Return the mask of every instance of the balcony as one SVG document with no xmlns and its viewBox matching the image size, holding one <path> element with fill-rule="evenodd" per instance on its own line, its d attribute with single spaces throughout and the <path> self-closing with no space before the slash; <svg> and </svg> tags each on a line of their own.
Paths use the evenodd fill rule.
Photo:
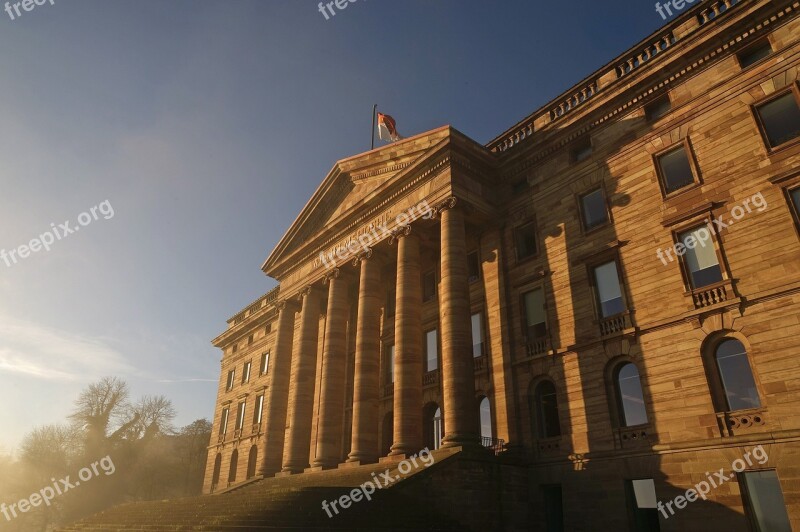
<svg viewBox="0 0 800 532">
<path fill-rule="evenodd" d="M 633 328 L 633 322 L 630 310 L 607 318 L 599 319 L 599 325 L 601 336 L 605 337 L 624 333 L 625 331 Z"/>
<path fill-rule="evenodd" d="M 243 429 L 241 428 L 239 428 L 234 431 L 234 440 L 236 440 L 241 439 L 243 431 Z"/>
<path fill-rule="evenodd" d="M 474 373 L 484 372 L 488 369 L 489 365 L 489 357 L 485 355 L 478 357 L 473 359 L 474 369 Z"/>
<path fill-rule="evenodd" d="M 482 437 L 481 440 L 482 447 L 492 450 L 496 456 L 497 456 L 504 451 L 505 443 L 503 439 L 494 438 L 490 437 Z"/>
<path fill-rule="evenodd" d="M 695 309 L 700 309 L 710 307 L 727 301 L 732 298 L 733 294 L 732 284 L 730 280 L 724 280 L 719 282 L 693 290 L 691 293 Z"/>
<path fill-rule="evenodd" d="M 762 432 L 767 424 L 768 418 L 767 413 L 765 408 L 759 408 L 730 412 L 720 412 L 716 414 L 721 434 L 724 438 L 746 433 Z"/>
<path fill-rule="evenodd" d="M 560 454 L 562 437 L 558 436 L 538 439 L 535 444 L 537 455 L 540 457 L 554 456 Z"/>
<path fill-rule="evenodd" d="M 382 392 L 382 397 L 389 397 L 393 395 L 394 391 L 394 384 L 395 383 L 391 382 L 389 383 L 384 385 L 383 388 Z"/>
<path fill-rule="evenodd" d="M 261 423 L 254 423 L 251 428 L 251 433 L 252 435 L 256 435 L 260 434 L 261 430 Z"/>
<path fill-rule="evenodd" d="M 219 444 L 223 444 L 226 440 L 226 436 L 223 432 L 222 434 L 219 434 L 218 437 L 217 443 Z"/>
<path fill-rule="evenodd" d="M 531 357 L 547 354 L 548 351 L 550 351 L 550 345 L 548 337 L 542 337 L 538 338 L 533 338 L 525 341 L 526 356 Z"/>
<path fill-rule="evenodd" d="M 431 371 L 426 372 L 423 376 L 423 387 L 431 386 L 439 384 L 439 371 L 440 370 L 436 369 Z"/>
<path fill-rule="evenodd" d="M 615 433 L 617 446 L 621 448 L 626 448 L 648 446 L 652 444 L 649 433 L 651 426 L 648 424 L 629 427 L 619 427 Z"/>
</svg>

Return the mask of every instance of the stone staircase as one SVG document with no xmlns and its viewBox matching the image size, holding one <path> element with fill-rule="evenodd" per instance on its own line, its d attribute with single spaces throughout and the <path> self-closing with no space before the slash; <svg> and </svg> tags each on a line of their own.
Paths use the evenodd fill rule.
<svg viewBox="0 0 800 532">
<path fill-rule="evenodd" d="M 284 530 L 288 531 L 339 530 L 361 531 L 384 530 L 399 530 L 459 531 L 465 528 L 437 512 L 432 505 L 425 505 L 405 493 L 418 478 L 430 476 L 441 463 L 459 453 L 456 449 L 433 452 L 434 463 L 428 468 L 417 458 L 419 466 L 402 476 L 394 463 L 375 464 L 274 478 L 268 478 L 233 487 L 221 493 L 181 499 L 130 503 L 117 506 L 66 527 L 62 531 L 215 531 Z M 361 500 L 329 517 L 322 507 L 322 501 L 334 501 L 374 477 L 379 478 L 388 469 L 395 482 L 371 495 L 372 501 Z"/>
</svg>

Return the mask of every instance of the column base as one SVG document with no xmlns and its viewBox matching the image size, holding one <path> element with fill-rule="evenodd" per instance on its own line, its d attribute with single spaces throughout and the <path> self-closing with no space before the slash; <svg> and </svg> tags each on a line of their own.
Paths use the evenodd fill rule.
<svg viewBox="0 0 800 532">
<path fill-rule="evenodd" d="M 398 463 L 403 461 L 407 459 L 410 455 L 403 453 L 398 454 L 391 454 L 387 456 L 379 458 L 379 463 Z"/>
<path fill-rule="evenodd" d="M 311 466 L 311 467 L 304 469 L 303 473 L 307 473 L 318 472 L 325 470 L 326 469 L 322 466 Z"/>
<path fill-rule="evenodd" d="M 349 456 L 345 463 L 360 465 L 364 465 L 368 464 L 377 463 L 378 461 L 378 457 L 367 456 L 361 455 L 355 455 L 353 456 Z"/>
<path fill-rule="evenodd" d="M 476 435 L 452 434 L 444 437 L 441 444 L 441 448 L 450 448 L 454 447 L 471 448 L 476 448 L 481 447 L 480 440 Z"/>
<path fill-rule="evenodd" d="M 298 473 L 296 473 L 291 471 L 280 471 L 274 475 L 276 479 L 277 478 L 286 477 L 291 476 Z"/>
</svg>

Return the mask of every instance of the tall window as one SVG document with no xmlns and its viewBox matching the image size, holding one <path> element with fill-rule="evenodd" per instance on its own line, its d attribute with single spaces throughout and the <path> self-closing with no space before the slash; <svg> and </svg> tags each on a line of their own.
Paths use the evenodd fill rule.
<svg viewBox="0 0 800 532">
<path fill-rule="evenodd" d="M 441 408 L 437 407 L 436 411 L 434 412 L 433 419 L 433 428 L 432 426 L 433 436 L 434 450 L 439 449 L 441 445 L 441 442 L 444 436 L 444 432 L 442 415 Z"/>
<path fill-rule="evenodd" d="M 238 405 L 237 412 L 236 424 L 235 429 L 238 430 L 242 430 L 244 422 L 245 411 L 246 403 L 241 401 Z"/>
<path fill-rule="evenodd" d="M 479 405 L 479 413 L 481 437 L 491 439 L 493 436 L 491 414 L 491 408 L 489 399 L 487 397 L 483 397 Z"/>
<path fill-rule="evenodd" d="M 244 364 L 242 378 L 242 384 L 249 382 L 250 376 L 251 366 L 251 362 L 249 361 Z"/>
<path fill-rule="evenodd" d="M 261 358 L 260 367 L 260 374 L 265 375 L 269 370 L 270 353 L 269 351 L 262 354 Z"/>
<path fill-rule="evenodd" d="M 437 288 L 436 281 L 435 271 L 430 271 L 425 273 L 423 277 L 423 301 L 426 302 L 432 300 L 436 297 Z"/>
<path fill-rule="evenodd" d="M 235 381 L 235 369 L 231 369 L 233 370 L 229 370 L 227 380 L 226 387 L 226 391 L 229 391 L 233 389 Z"/>
<path fill-rule="evenodd" d="M 560 436 L 561 434 L 556 391 L 554 384 L 550 380 L 546 380 L 539 383 L 535 388 L 533 410 L 538 438 L 550 438 Z"/>
<path fill-rule="evenodd" d="M 713 284 L 722 280 L 722 271 L 719 264 L 713 240 L 711 238 L 709 229 L 703 226 L 682 233 L 678 236 L 680 243 L 687 248 L 683 257 L 689 276 L 692 288 L 699 288 Z"/>
<path fill-rule="evenodd" d="M 238 465 L 238 450 L 234 449 L 231 455 L 231 460 L 229 468 L 229 472 L 228 481 L 229 484 L 235 482 L 236 480 Z"/>
<path fill-rule="evenodd" d="M 749 519 L 753 530 L 760 532 L 788 532 L 792 530 L 779 480 L 775 470 L 765 470 L 763 471 L 746 471 L 740 474 L 740 483 L 743 487 L 742 493 L 745 505 L 745 512 Z"/>
<path fill-rule="evenodd" d="M 220 422 L 219 435 L 225 435 L 227 431 L 227 427 L 229 415 L 229 408 L 227 407 L 222 410 Z"/>
<path fill-rule="evenodd" d="M 727 404 L 727 410 L 732 411 L 760 407 L 761 403 L 744 344 L 735 339 L 726 339 L 715 349 L 715 359 Z"/>
<path fill-rule="evenodd" d="M 762 130 L 768 142 L 770 148 L 775 148 L 800 136 L 800 109 L 794 92 L 791 91 L 756 107 L 756 110 Z"/>
<path fill-rule="evenodd" d="M 386 310 L 386 316 L 395 316 L 396 298 L 396 287 L 392 287 L 387 289 Z"/>
<path fill-rule="evenodd" d="M 634 363 L 624 363 L 617 369 L 614 383 L 620 418 L 621 426 L 628 427 L 644 424 L 648 422 L 645 405 L 643 392 L 638 369 Z"/>
<path fill-rule="evenodd" d="M 602 189 L 597 189 L 580 197 L 583 224 L 585 230 L 589 230 L 604 224 L 608 221 L 608 213 Z"/>
<path fill-rule="evenodd" d="M 256 397 L 254 414 L 253 423 L 255 425 L 260 425 L 262 420 L 264 399 L 264 395 L 263 394 Z"/>
<path fill-rule="evenodd" d="M 626 498 L 631 529 L 637 532 L 658 532 L 660 529 L 657 497 L 653 478 L 645 478 L 647 479 L 626 480 L 625 485 Z"/>
<path fill-rule="evenodd" d="M 471 315 L 471 321 L 472 341 L 473 347 L 473 356 L 476 358 L 484 355 L 483 319 L 483 315 L 479 312 Z"/>
<path fill-rule="evenodd" d="M 536 237 L 535 224 L 530 222 L 514 229 L 514 238 L 517 260 L 522 260 L 534 256 L 536 253 Z"/>
<path fill-rule="evenodd" d="M 388 347 L 386 359 L 386 383 L 394 383 L 394 375 L 395 353 L 395 347 L 396 346 L 392 345 Z"/>
<path fill-rule="evenodd" d="M 468 279 L 470 283 L 474 282 L 480 279 L 480 263 L 478 251 L 473 251 L 467 254 Z"/>
<path fill-rule="evenodd" d="M 523 296 L 523 303 L 525 315 L 524 320 L 525 331 L 529 342 L 546 336 L 546 319 L 544 305 L 544 294 L 542 288 L 540 288 L 527 292 Z"/>
<path fill-rule="evenodd" d="M 695 179 L 686 146 L 682 144 L 678 147 L 664 153 L 657 157 L 657 162 L 664 190 L 667 195 L 693 183 Z"/>
<path fill-rule="evenodd" d="M 432 329 L 434 330 L 427 331 L 425 335 L 426 363 L 426 371 L 432 371 L 438 369 L 438 336 L 437 329 Z"/>
<path fill-rule="evenodd" d="M 611 261 L 594 268 L 594 274 L 596 286 L 596 291 L 600 313 L 602 318 L 610 317 L 625 311 L 625 305 L 622 296 L 622 292 L 617 267 L 616 261 Z"/>
</svg>

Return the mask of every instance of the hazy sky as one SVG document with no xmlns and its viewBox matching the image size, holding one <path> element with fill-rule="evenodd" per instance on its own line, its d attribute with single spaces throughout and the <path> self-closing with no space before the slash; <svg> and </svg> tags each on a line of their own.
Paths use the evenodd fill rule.
<svg viewBox="0 0 800 532">
<path fill-rule="evenodd" d="M 104 375 L 118 375 L 130 383 L 133 396 L 162 393 L 174 401 L 180 426 L 213 413 L 221 354 L 209 342 L 226 327 L 225 320 L 275 285 L 259 267 L 336 160 L 368 150 L 371 105 L 394 116 L 401 134 L 413 135 L 448 123 L 484 143 L 664 24 L 651 2 L 623 0 L 561 2 L 446 0 L 360 0 L 326 21 L 311 0 L 54 0 L 12 19 L 0 10 L 0 249 L 12 250 L 67 220 L 74 229 L 80 214 L 107 200 L 115 213 L 107 220 L 104 216 L 10 267 L 0 262 L 0 448 L 12 450 L 27 431 L 36 425 L 64 421 L 80 388 Z"/>
</svg>

